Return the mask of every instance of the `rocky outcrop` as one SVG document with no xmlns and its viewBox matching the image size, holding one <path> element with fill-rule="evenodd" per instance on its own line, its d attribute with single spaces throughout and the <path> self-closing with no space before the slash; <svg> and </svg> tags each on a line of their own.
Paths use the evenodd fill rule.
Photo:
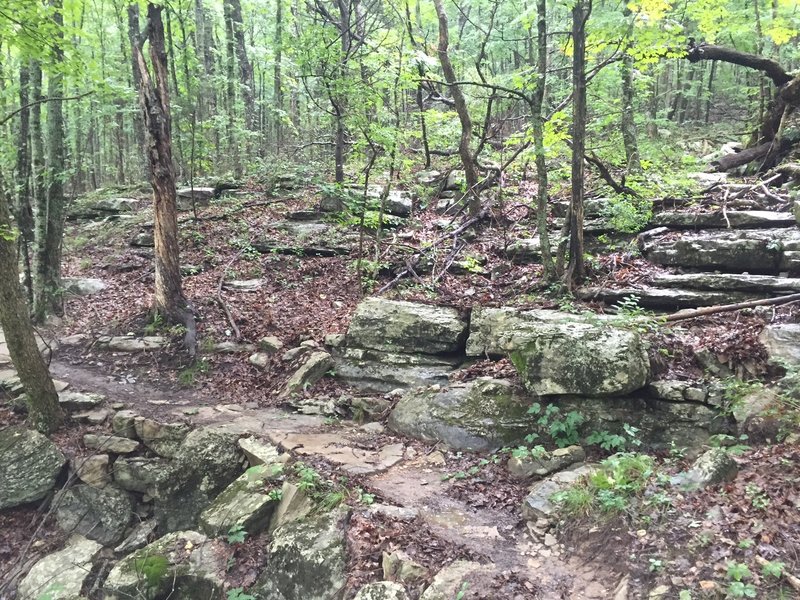
<svg viewBox="0 0 800 600">
<path fill-rule="evenodd" d="M 300 366 L 290 377 L 285 386 L 285 394 L 290 395 L 299 393 L 311 386 L 321 379 L 324 375 L 334 367 L 335 363 L 331 355 L 323 351 L 313 352 L 304 360 Z"/>
<path fill-rule="evenodd" d="M 286 523 L 275 530 L 269 548 L 270 561 L 253 589 L 254 595 L 265 600 L 335 600 L 343 597 L 346 580 L 347 560 L 345 538 L 345 526 L 349 514 L 346 508 L 340 508 L 331 512 L 321 514 L 311 518 Z"/>
<path fill-rule="evenodd" d="M 484 586 L 484 591 L 488 592 L 489 584 L 495 579 L 497 574 L 492 565 L 482 565 L 476 562 L 468 561 L 455 561 L 441 570 L 434 578 L 431 584 L 420 596 L 420 600 L 450 600 L 458 597 L 461 592 L 468 589 L 473 591 Z"/>
<path fill-rule="evenodd" d="M 595 467 L 591 465 L 582 465 L 574 469 L 560 471 L 543 480 L 536 482 L 529 488 L 529 492 L 523 503 L 522 512 L 524 518 L 531 520 L 551 518 L 557 512 L 557 505 L 552 498 L 555 494 L 566 489 L 594 471 Z"/>
<path fill-rule="evenodd" d="M 573 445 L 563 448 L 559 448 L 540 456 L 535 457 L 529 453 L 525 455 L 512 454 L 507 463 L 507 468 L 513 477 L 520 479 L 541 478 L 577 463 L 583 462 L 586 457 L 583 447 Z"/>
<path fill-rule="evenodd" d="M 336 355 L 336 376 L 353 386 L 366 391 L 377 392 L 387 392 L 400 388 L 412 388 L 434 384 L 446 384 L 450 373 L 460 364 L 461 360 L 457 357 L 391 352 L 382 352 L 375 350 L 359 348 L 345 348 Z"/>
<path fill-rule="evenodd" d="M 0 496 L 0 510 L 40 500 L 52 490 L 66 460 L 55 444 L 42 434 L 22 426 L 10 426 L 0 430 Z"/>
<path fill-rule="evenodd" d="M 789 368 L 800 368 L 800 324 L 791 323 L 793 324 L 774 324 L 766 326 L 759 337 L 759 341 L 765 346 L 770 362 Z"/>
<path fill-rule="evenodd" d="M 689 470 L 674 477 L 672 483 L 686 490 L 698 490 L 716 484 L 734 479 L 738 472 L 738 464 L 726 450 L 721 448 L 714 448 L 707 451 L 697 458 Z"/>
<path fill-rule="evenodd" d="M 60 528 L 68 533 L 78 533 L 105 546 L 114 545 L 122 541 L 133 514 L 133 504 L 129 495 L 120 489 L 112 487 L 98 488 L 89 485 L 81 484 L 72 487 L 60 494 L 56 500 L 56 519 Z"/>
<path fill-rule="evenodd" d="M 497 309 L 477 307 L 473 310 L 466 353 L 471 356 L 509 356 L 520 374 L 528 390 L 537 395 L 560 395 L 611 396 L 628 394 L 644 386 L 649 376 L 649 362 L 644 344 L 638 332 L 613 325 L 612 321 L 593 315 L 585 316 L 541 310 L 522 311 L 510 308 Z"/>
<path fill-rule="evenodd" d="M 174 600 L 195 600 L 199 598 L 222 598 L 226 566 L 224 544 L 193 531 L 181 531 L 168 534 L 143 548 L 123 558 L 110 572 L 103 586 L 104 597 L 108 600 L 127 600 L 134 597 L 143 600 L 156 600 L 168 597 Z"/>
<path fill-rule="evenodd" d="M 90 574 L 92 561 L 95 556 L 102 548 L 97 542 L 75 535 L 68 540 L 67 544 L 63 549 L 48 555 L 36 562 L 25 577 L 19 584 L 16 596 L 18 600 L 69 600 L 80 597 L 81 590 L 84 582 Z"/>
<path fill-rule="evenodd" d="M 388 581 L 381 581 L 368 584 L 360 589 L 353 600 L 408 600 L 409 597 L 406 592 L 404 587 L 400 584 Z"/>
<path fill-rule="evenodd" d="M 677 229 L 742 228 L 772 228 L 793 226 L 795 222 L 794 215 L 790 212 L 783 212 L 756 210 L 750 210 L 740 211 L 731 210 L 724 212 L 702 212 L 666 211 L 655 214 L 650 223 L 654 227 L 664 226 Z"/>
</svg>

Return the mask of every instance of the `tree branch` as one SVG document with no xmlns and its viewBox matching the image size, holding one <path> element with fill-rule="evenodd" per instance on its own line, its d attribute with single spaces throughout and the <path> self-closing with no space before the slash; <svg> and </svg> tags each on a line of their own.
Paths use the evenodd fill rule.
<svg viewBox="0 0 800 600">
<path fill-rule="evenodd" d="M 81 99 L 94 93 L 93 90 L 75 96 L 65 97 L 53 97 L 43 98 L 30 102 L 26 105 L 22 106 L 5 116 L 0 122 L 0 126 L 4 125 L 18 114 L 36 105 L 56 101 L 68 101 Z"/>
</svg>

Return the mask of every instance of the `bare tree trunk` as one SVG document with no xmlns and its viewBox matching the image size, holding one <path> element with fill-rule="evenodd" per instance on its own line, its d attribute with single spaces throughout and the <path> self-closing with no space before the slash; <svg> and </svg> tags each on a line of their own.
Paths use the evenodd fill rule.
<svg viewBox="0 0 800 600">
<path fill-rule="evenodd" d="M 622 83 L 622 102 L 621 129 L 626 156 L 627 168 L 628 172 L 640 172 L 641 166 L 637 138 L 636 126 L 634 116 L 634 88 L 632 76 L 633 57 L 626 53 L 620 65 L 620 71 Z"/>
<path fill-rule="evenodd" d="M 63 17 L 61 0 L 51 0 L 50 5 L 54 9 L 52 18 L 56 26 L 55 40 L 52 45 L 55 62 L 54 69 L 48 74 L 48 96 L 52 99 L 47 106 L 47 133 L 48 167 L 46 196 L 40 204 L 37 214 L 37 245 L 35 261 L 34 292 L 34 318 L 36 322 L 43 322 L 48 313 L 60 314 L 62 310 L 60 291 L 61 281 L 61 265 L 64 212 L 64 197 L 63 180 L 65 168 L 63 102 L 56 99 L 64 96 L 64 77 L 60 69 L 63 58 Z"/>
<path fill-rule="evenodd" d="M 274 39 L 274 44 L 275 58 L 273 84 L 274 106 L 275 115 L 274 119 L 275 147 L 277 153 L 279 154 L 283 145 L 283 127 L 282 123 L 284 110 L 284 102 L 282 72 L 283 26 L 283 8 L 284 0 L 276 0 L 275 30 Z"/>
<path fill-rule="evenodd" d="M 234 26 L 230 2 L 225 0 L 223 5 L 226 37 L 226 81 L 227 111 L 228 115 L 227 126 L 228 143 L 231 165 L 235 178 L 241 177 L 242 173 L 239 143 L 235 125 L 236 104 L 235 63 L 236 59 Z"/>
<path fill-rule="evenodd" d="M 573 80 L 573 117 L 572 170 L 571 179 L 572 191 L 570 207 L 570 224 L 569 261 L 565 275 L 566 283 L 570 289 L 574 289 L 584 277 L 584 253 L 583 232 L 584 210 L 583 200 L 584 194 L 584 167 L 586 108 L 585 38 L 585 27 L 591 11 L 591 0 L 577 0 L 572 10 L 573 62 L 572 68 Z"/>
<path fill-rule="evenodd" d="M 144 153 L 145 143 L 144 122 L 140 112 L 136 111 L 133 115 L 133 125 L 137 151 L 136 153 L 137 159 L 136 163 L 140 174 L 144 175 L 146 171 L 146 157 Z M 133 3 L 128 6 L 127 14 L 128 16 L 128 37 L 131 44 L 135 44 L 139 34 L 140 24 L 139 4 Z M 141 87 L 141 79 L 136 61 L 136 56 L 132 53 L 130 58 L 131 62 L 133 84 L 134 90 L 138 97 Z"/>
<path fill-rule="evenodd" d="M 30 103 L 30 68 L 26 63 L 19 67 L 19 99 L 22 109 L 19 115 L 20 119 L 18 141 L 16 175 L 18 182 L 17 186 L 18 190 L 15 215 L 21 231 L 20 242 L 19 246 L 23 261 L 25 286 L 31 303 L 33 298 L 33 289 L 30 253 L 34 243 L 34 220 L 31 201 L 32 187 L 32 171 L 30 145 L 30 109 L 25 107 Z"/>
<path fill-rule="evenodd" d="M 148 156 L 154 199 L 155 285 L 155 310 L 169 321 L 185 324 L 187 329 L 186 342 L 190 355 L 194 356 L 196 336 L 194 318 L 182 290 L 180 269 L 176 203 L 175 172 L 172 159 L 171 138 L 171 121 L 168 88 L 168 77 L 163 24 L 161 18 L 162 7 L 148 3 L 148 23 L 147 27 L 152 77 L 144 58 L 140 43 L 135 43 L 132 48 L 141 80 L 140 102 L 144 118 L 147 143 L 146 152 Z"/>
<path fill-rule="evenodd" d="M 0 180 L 0 321 L 12 361 L 15 366 L 24 389 L 28 412 L 28 421 L 31 427 L 45 434 L 53 433 L 63 420 L 57 394 L 45 363 L 38 349 L 23 292 L 19 283 L 18 261 L 15 246 L 16 233 L 11 226 L 6 194 Z"/>
<path fill-rule="evenodd" d="M 479 177 L 478 169 L 470 148 L 472 137 L 473 127 L 466 101 L 460 87 L 456 84 L 457 78 L 448 53 L 449 41 L 448 19 L 441 0 L 434 0 L 439 26 L 438 53 L 445 81 L 449 84 L 455 106 L 461 125 L 461 134 L 459 146 L 459 153 L 465 172 L 466 183 L 468 188 L 467 192 L 469 199 L 469 214 L 474 217 L 480 212 L 481 208 L 480 196 L 477 188 Z"/>
</svg>

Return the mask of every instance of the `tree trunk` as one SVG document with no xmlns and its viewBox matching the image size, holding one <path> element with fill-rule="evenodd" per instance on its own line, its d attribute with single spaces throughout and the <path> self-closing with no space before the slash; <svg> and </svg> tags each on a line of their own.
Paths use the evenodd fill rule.
<svg viewBox="0 0 800 600">
<path fill-rule="evenodd" d="M 45 363 L 38 349 L 23 292 L 19 284 L 18 260 L 15 245 L 15 232 L 11 226 L 5 191 L 0 181 L 0 321 L 11 358 L 24 389 L 28 412 L 28 421 L 31 427 L 45 434 L 53 433 L 61 423 L 62 417 L 57 394 Z"/>
<path fill-rule="evenodd" d="M 583 232 L 584 210 L 583 200 L 584 192 L 584 164 L 585 142 L 586 102 L 585 46 L 585 28 L 591 9 L 591 0 L 577 0 L 572 11 L 573 63 L 572 67 L 573 81 L 573 135 L 571 168 L 571 182 L 572 190 L 570 208 L 570 224 L 569 261 L 565 276 L 568 287 L 572 289 L 579 285 L 584 275 L 584 253 Z"/>
<path fill-rule="evenodd" d="M 533 97 L 532 110 L 532 124 L 535 152 L 535 161 L 537 176 L 537 222 L 542 260 L 544 280 L 549 282 L 555 278 L 555 267 L 551 250 L 548 228 L 548 198 L 549 186 L 544 143 L 544 118 L 542 112 L 546 87 L 547 67 L 547 23 L 546 0 L 537 0 L 537 76 Z"/>
<path fill-rule="evenodd" d="M 61 282 L 61 264 L 64 211 L 64 198 L 63 179 L 65 171 L 63 104 L 60 99 L 64 94 L 64 78 L 61 68 L 63 61 L 63 17 L 61 0 L 51 0 L 50 6 L 54 9 L 52 18 L 55 24 L 55 39 L 52 45 L 55 63 L 53 69 L 48 75 L 48 96 L 53 99 L 47 103 L 47 143 L 48 161 L 46 193 L 39 205 L 36 230 L 37 236 L 34 283 L 34 318 L 36 322 L 42 323 L 48 313 L 60 314 L 62 309 L 60 292 Z"/>
<path fill-rule="evenodd" d="M 236 107 L 236 89 L 235 66 L 236 57 L 234 27 L 230 1 L 225 0 L 223 5 L 226 37 L 226 86 L 228 142 L 232 172 L 236 178 L 241 177 L 242 172 L 239 143 L 235 125 Z"/>
<path fill-rule="evenodd" d="M 274 123 L 275 145 L 276 153 L 279 154 L 283 145 L 283 128 L 282 123 L 284 111 L 284 104 L 282 74 L 283 25 L 283 8 L 284 0 L 276 0 L 275 31 L 274 37 L 275 57 L 273 84 L 274 106 Z"/>
<path fill-rule="evenodd" d="M 143 175 L 147 169 L 147 158 L 144 153 L 145 143 L 144 122 L 141 114 L 138 110 L 133 113 L 133 125 L 137 151 L 136 154 L 138 171 Z M 139 6 L 136 2 L 128 6 L 127 14 L 128 16 L 128 37 L 132 46 L 137 43 L 140 26 L 140 19 Z M 136 56 L 132 53 L 130 58 L 131 63 L 134 92 L 139 95 L 141 87 L 141 79 L 136 61 Z"/>
<path fill-rule="evenodd" d="M 641 172 L 641 166 L 637 138 L 634 108 L 634 88 L 632 76 L 633 57 L 626 52 L 620 65 L 620 71 L 622 83 L 622 104 L 621 129 L 626 156 L 627 168 L 629 173 Z"/>
<path fill-rule="evenodd" d="M 30 109 L 25 107 L 30 103 L 30 69 L 28 65 L 21 65 L 19 73 L 19 99 L 22 109 L 19 114 L 20 122 L 19 128 L 16 172 L 18 193 L 17 195 L 15 216 L 21 230 L 20 243 L 20 249 L 24 266 L 24 278 L 29 300 L 33 298 L 33 289 L 30 252 L 34 243 L 34 220 L 31 201 L 32 185 L 32 171 L 30 145 Z"/>
<path fill-rule="evenodd" d="M 478 189 L 479 172 L 470 148 L 472 137 L 473 127 L 466 101 L 460 87 L 456 84 L 457 78 L 448 53 L 449 40 L 448 19 L 441 0 L 433 0 L 438 18 L 439 31 L 438 46 L 438 54 L 445 80 L 449 85 L 461 126 L 461 135 L 459 145 L 459 153 L 464 168 L 469 200 L 469 213 L 472 217 L 477 216 L 481 209 L 480 195 Z"/>
<path fill-rule="evenodd" d="M 152 78 L 139 43 L 135 43 L 132 48 L 141 80 L 140 103 L 144 117 L 147 144 L 146 149 L 154 198 L 155 292 L 155 311 L 170 322 L 186 324 L 187 329 L 186 341 L 190 354 L 195 355 L 195 329 L 194 319 L 182 291 L 179 254 L 176 202 L 175 173 L 172 159 L 170 110 L 168 88 L 168 76 L 163 24 L 161 18 L 162 7 L 148 3 L 148 36 Z"/>
<path fill-rule="evenodd" d="M 235 45 L 235 50 L 239 68 L 239 72 L 245 115 L 245 125 L 248 131 L 255 131 L 255 110 L 253 69 L 247 55 L 241 5 L 240 0 L 225 0 L 229 7 L 229 14 Z"/>
</svg>

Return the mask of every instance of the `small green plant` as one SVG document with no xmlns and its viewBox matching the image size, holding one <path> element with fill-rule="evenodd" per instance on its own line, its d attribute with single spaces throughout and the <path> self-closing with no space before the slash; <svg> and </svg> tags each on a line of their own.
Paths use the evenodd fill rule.
<svg viewBox="0 0 800 600">
<path fill-rule="evenodd" d="M 640 429 L 626 423 L 623 426 L 623 431 L 625 435 L 615 434 L 605 431 L 594 431 L 586 438 L 585 442 L 590 445 L 598 445 L 603 449 L 607 451 L 623 451 L 632 446 L 639 446 L 641 443 L 637 436 Z"/>
<path fill-rule="evenodd" d="M 164 326 L 164 320 L 162 315 L 158 312 L 154 312 L 151 317 L 151 320 L 145 325 L 144 330 L 145 335 L 154 335 L 162 330 Z"/>
<path fill-rule="evenodd" d="M 653 558 L 649 558 L 649 565 L 648 570 L 652 573 L 659 573 L 664 570 L 665 567 L 664 563 L 661 559 Z"/>
<path fill-rule="evenodd" d="M 571 411 L 562 416 L 560 408 L 554 404 L 547 405 L 544 411 L 539 403 L 535 403 L 528 408 L 528 413 L 534 415 L 540 415 L 537 421 L 538 425 L 545 428 L 557 446 L 561 448 L 578 443 L 580 439 L 579 426 L 584 422 L 584 418 L 582 414 L 576 411 Z"/>
<path fill-rule="evenodd" d="M 679 593 L 678 599 L 681 600 L 692 600 L 692 594 L 690 590 L 681 590 Z"/>
<path fill-rule="evenodd" d="M 783 576 L 785 569 L 785 563 L 778 561 L 766 561 L 762 566 L 762 574 L 766 577 L 772 577 L 777 579 Z"/>
<path fill-rule="evenodd" d="M 243 588 L 235 588 L 228 590 L 227 595 L 227 600 L 256 600 L 255 596 L 245 593 L 244 592 Z"/>
<path fill-rule="evenodd" d="M 185 387 L 190 387 L 194 385 L 198 376 L 207 373 L 210 369 L 211 364 L 206 358 L 201 358 L 196 360 L 189 366 L 180 371 L 178 375 L 178 382 Z"/>
<path fill-rule="evenodd" d="M 603 215 L 614 230 L 625 233 L 638 233 L 647 225 L 652 217 L 652 202 L 644 197 L 636 197 L 625 194 L 610 198 Z"/>
<path fill-rule="evenodd" d="M 458 592 L 455 598 L 455 600 L 462 600 L 465 598 L 467 590 L 468 590 L 469 586 L 468 582 L 463 582 L 460 587 Z"/>
<path fill-rule="evenodd" d="M 748 483 L 745 487 L 745 494 L 754 509 L 763 510 L 769 506 L 770 502 L 769 496 L 757 485 L 753 483 Z"/>
<path fill-rule="evenodd" d="M 268 494 L 268 498 L 273 501 L 277 502 L 281 501 L 282 497 L 282 489 L 279 488 L 271 490 Z"/>
<path fill-rule="evenodd" d="M 152 555 L 134 560 L 134 569 L 138 576 L 143 576 L 149 587 L 156 587 L 162 579 L 166 576 L 169 566 L 169 562 L 166 557 L 159 555 Z"/>
<path fill-rule="evenodd" d="M 743 539 L 738 542 L 738 547 L 742 549 L 748 549 L 754 546 L 755 542 L 751 539 L 747 538 Z"/>
<path fill-rule="evenodd" d="M 366 492 L 360 488 L 357 488 L 358 500 L 361 504 L 363 504 L 367 506 L 372 505 L 375 501 L 375 495 L 370 493 Z"/>
<path fill-rule="evenodd" d="M 227 540 L 229 544 L 235 544 L 244 542 L 247 536 L 247 533 L 242 524 L 235 524 L 229 528 L 227 536 Z"/>
<path fill-rule="evenodd" d="M 728 596 L 732 598 L 757 598 L 757 590 L 753 584 L 739 581 L 735 581 L 730 583 L 727 589 Z"/>
<path fill-rule="evenodd" d="M 316 491 L 318 487 L 322 482 L 322 478 L 316 470 L 302 462 L 297 462 L 294 466 L 295 472 L 299 478 L 298 487 L 300 489 L 307 492 Z"/>
</svg>

